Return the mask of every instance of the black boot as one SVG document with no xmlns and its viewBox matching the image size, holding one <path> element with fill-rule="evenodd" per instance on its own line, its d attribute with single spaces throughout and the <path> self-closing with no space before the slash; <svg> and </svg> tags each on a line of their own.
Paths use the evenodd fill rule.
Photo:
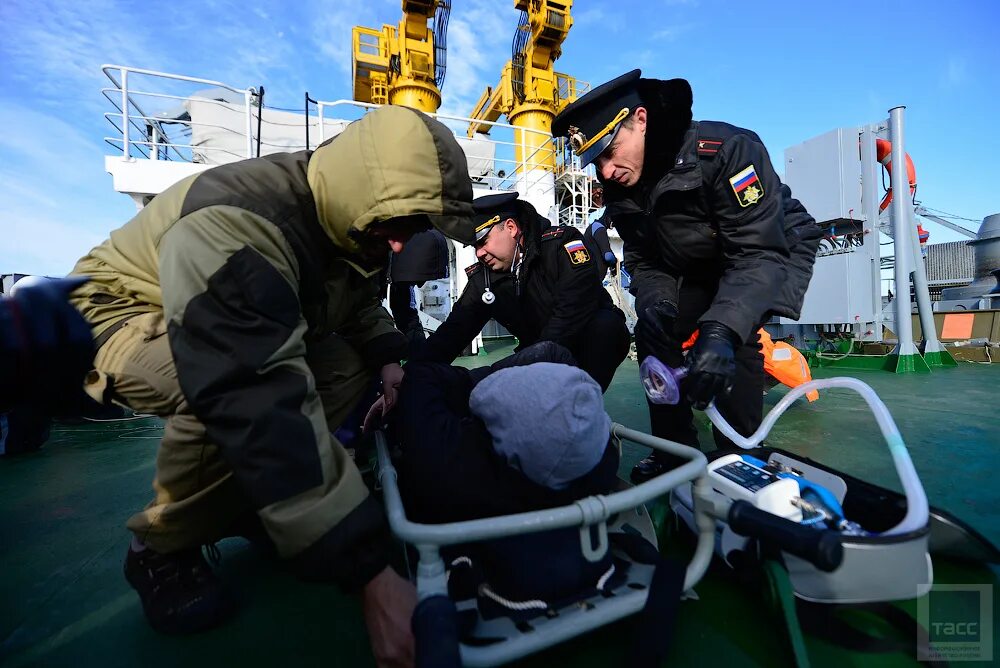
<svg viewBox="0 0 1000 668">
<path fill-rule="evenodd" d="M 630 478 L 634 484 L 641 484 L 668 471 L 680 466 L 688 461 L 680 457 L 659 451 L 655 451 L 635 465 L 631 471 Z"/>
<path fill-rule="evenodd" d="M 124 569 L 126 579 L 139 595 L 147 620 L 156 631 L 169 634 L 186 634 L 200 632 L 222 624 L 235 612 L 236 606 L 202 555 L 200 547 L 167 554 L 158 553 L 148 548 L 137 553 L 129 547 Z"/>
</svg>

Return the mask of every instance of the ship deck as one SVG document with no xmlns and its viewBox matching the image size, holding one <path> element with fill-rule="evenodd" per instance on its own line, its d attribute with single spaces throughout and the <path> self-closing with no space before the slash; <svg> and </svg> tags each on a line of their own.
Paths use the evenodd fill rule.
<svg viewBox="0 0 1000 668">
<path fill-rule="evenodd" d="M 55 424 L 50 441 L 37 453 L 0 460 L 0 662 L 7 666 L 314 665 L 373 666 L 357 599 L 341 594 L 337 588 L 300 583 L 239 539 L 221 541 L 222 577 L 238 592 L 243 604 L 240 614 L 224 627 L 192 637 L 165 637 L 154 632 L 145 624 L 138 599 L 120 573 L 128 540 L 124 520 L 148 501 L 161 420 L 147 418 L 116 422 Z M 995 543 L 1000 543 L 1000 486 L 994 481 L 1000 458 L 1000 411 L 996 410 L 1000 365 L 965 364 L 928 375 L 897 376 L 879 371 L 850 373 L 873 386 L 895 416 L 932 505 L 951 511 Z M 751 588 L 737 584 L 716 566 L 696 589 L 700 600 L 683 601 L 669 661 L 673 665 L 765 666 L 790 664 L 779 621 Z M 801 401 L 778 422 L 767 443 L 809 457 L 875 483 L 899 489 L 888 451 L 859 396 L 835 390 L 811 405 Z M 524 666 L 621 666 L 631 635 L 627 620 L 523 661 Z M 639 430 L 648 430 L 648 419 L 634 361 L 625 361 L 605 399 L 612 419 Z M 860 655 L 811 637 L 808 644 L 813 665 L 915 665 L 903 653 Z M 1000 584 L 1000 567 L 963 564 L 934 558 L 936 583 Z M 509 343 L 491 343 L 489 356 L 461 360 L 466 367 L 487 363 L 510 352 Z M 623 477 L 645 451 L 626 446 L 620 472 Z M 859 613 L 854 622 L 880 633 L 885 630 L 877 618 Z M 677 537 L 670 550 L 689 554 L 691 545 Z M 767 395 L 765 408 L 777 402 L 783 392 L 779 386 Z M 711 443 L 707 422 L 702 422 L 702 443 Z M 816 378 L 835 375 L 831 369 L 817 369 Z M 899 605 L 914 614 L 914 600 Z"/>
</svg>

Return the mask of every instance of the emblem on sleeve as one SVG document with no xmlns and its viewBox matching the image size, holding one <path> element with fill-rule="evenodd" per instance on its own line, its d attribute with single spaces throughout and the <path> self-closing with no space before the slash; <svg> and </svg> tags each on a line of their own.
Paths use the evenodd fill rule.
<svg viewBox="0 0 1000 668">
<path fill-rule="evenodd" d="M 741 207 L 746 207 L 755 204 L 761 200 L 764 194 L 763 186 L 758 177 L 752 164 L 729 179 L 732 188 Z"/>
<path fill-rule="evenodd" d="M 572 263 L 575 264 L 582 264 L 587 262 L 591 259 L 582 241 L 576 240 L 564 244 L 564 248 L 569 256 Z"/>
</svg>

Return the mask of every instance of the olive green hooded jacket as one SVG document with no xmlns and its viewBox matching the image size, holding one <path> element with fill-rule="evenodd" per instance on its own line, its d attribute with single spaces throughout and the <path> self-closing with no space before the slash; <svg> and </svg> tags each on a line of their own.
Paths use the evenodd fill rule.
<svg viewBox="0 0 1000 668">
<path fill-rule="evenodd" d="M 312 575 L 359 585 L 383 567 L 384 519 L 353 464 L 331 442 L 314 379 L 304 357 L 308 341 L 336 333 L 346 339 L 374 370 L 401 357 L 407 342 L 380 304 L 379 267 L 363 265 L 355 238 L 374 223 L 401 216 L 426 215 L 438 230 L 465 243 L 473 192 L 464 155 L 449 129 L 425 115 L 400 106 L 375 109 L 312 152 L 279 154 L 221 166 L 182 180 L 155 198 L 130 221 L 78 262 L 73 272 L 92 278 L 72 298 L 91 325 L 100 344 L 130 316 L 162 310 L 181 389 L 190 407 L 223 453 L 282 555 L 311 565 Z"/>
</svg>

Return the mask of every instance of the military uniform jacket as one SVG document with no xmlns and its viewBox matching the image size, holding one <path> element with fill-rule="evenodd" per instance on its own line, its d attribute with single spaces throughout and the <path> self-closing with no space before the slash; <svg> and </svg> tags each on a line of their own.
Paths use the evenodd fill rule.
<svg viewBox="0 0 1000 668">
<path fill-rule="evenodd" d="M 495 273 L 479 262 L 466 269 L 468 283 L 445 322 L 431 336 L 413 358 L 417 360 L 451 363 L 493 317 L 518 339 L 522 348 L 542 340 L 555 341 L 574 351 L 574 342 L 594 313 L 601 308 L 615 308 L 595 273 L 594 260 L 586 249 L 579 230 L 569 227 L 548 228 L 548 220 L 533 213 L 531 224 L 525 226 L 525 253 L 517 291 L 513 273 Z M 487 273 L 495 301 L 489 305 L 482 300 L 486 287 Z"/>
<path fill-rule="evenodd" d="M 632 188 L 622 188 L 611 182 L 604 187 L 608 210 L 624 243 L 624 263 L 631 277 L 638 312 L 663 299 L 677 305 L 679 281 L 682 277 L 719 282 L 714 301 L 699 322 L 715 321 L 726 325 L 744 340 L 774 314 L 797 319 L 811 275 L 821 233 L 814 220 L 776 175 L 765 147 L 756 133 L 721 122 L 693 121 L 672 164 L 655 166 Z"/>
</svg>

